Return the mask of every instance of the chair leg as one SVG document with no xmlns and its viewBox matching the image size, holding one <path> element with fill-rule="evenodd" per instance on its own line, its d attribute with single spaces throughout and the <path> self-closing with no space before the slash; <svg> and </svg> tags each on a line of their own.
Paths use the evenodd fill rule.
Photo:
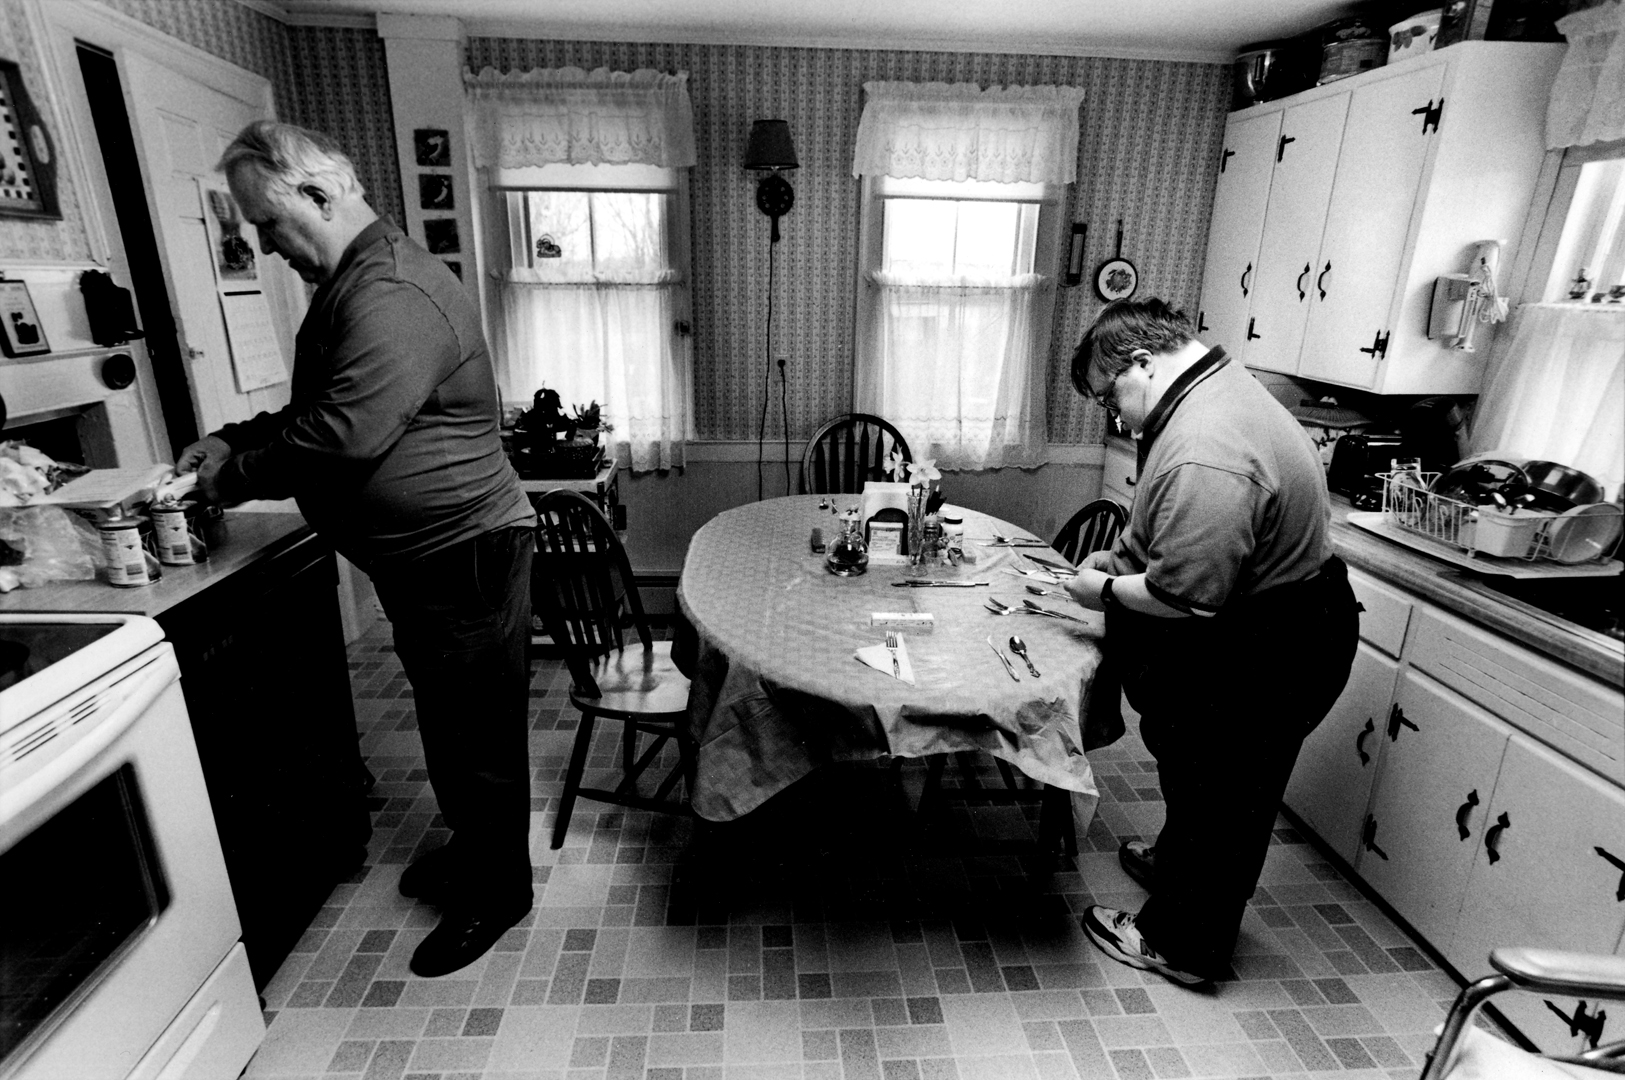
<svg viewBox="0 0 1625 1080">
<path fill-rule="evenodd" d="M 1041 849 L 1046 852 L 1075 856 L 1078 849 L 1074 823 L 1071 811 L 1071 793 L 1065 789 L 1045 784 L 1041 795 L 1039 828 Z"/>
<path fill-rule="evenodd" d="M 585 761 L 589 750 L 592 736 L 593 719 L 590 714 L 582 713 L 566 774 L 563 792 L 561 796 L 550 848 L 557 850 L 562 847 L 564 841 L 584 770 Z"/>
<path fill-rule="evenodd" d="M 1012 768 L 1007 761 L 1001 758 L 995 757 L 994 762 L 1007 789 L 1018 790 L 1018 784 Z"/>
</svg>

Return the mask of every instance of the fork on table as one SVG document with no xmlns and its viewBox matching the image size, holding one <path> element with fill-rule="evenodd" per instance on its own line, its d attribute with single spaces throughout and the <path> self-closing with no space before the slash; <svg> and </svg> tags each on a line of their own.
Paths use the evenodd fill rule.
<svg viewBox="0 0 1625 1080">
<path fill-rule="evenodd" d="M 900 678 L 900 665 L 898 660 L 897 651 L 900 646 L 900 639 L 897 631 L 887 631 L 885 635 L 885 644 L 891 655 L 894 677 Z"/>
</svg>

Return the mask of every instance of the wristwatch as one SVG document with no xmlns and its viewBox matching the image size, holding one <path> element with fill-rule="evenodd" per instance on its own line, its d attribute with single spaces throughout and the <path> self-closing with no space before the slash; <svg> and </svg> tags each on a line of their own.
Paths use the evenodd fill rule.
<svg viewBox="0 0 1625 1080">
<path fill-rule="evenodd" d="M 1100 589 L 1099 596 L 1103 611 L 1121 603 L 1115 598 L 1114 591 L 1115 576 L 1108 576 Z"/>
</svg>

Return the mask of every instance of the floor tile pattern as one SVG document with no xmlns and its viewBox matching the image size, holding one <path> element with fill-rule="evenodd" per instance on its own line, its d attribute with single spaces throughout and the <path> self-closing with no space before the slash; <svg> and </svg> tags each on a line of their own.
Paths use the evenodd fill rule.
<svg viewBox="0 0 1625 1080">
<path fill-rule="evenodd" d="M 425 775 L 409 690 L 381 622 L 349 650 L 362 748 L 377 782 L 371 794 L 374 834 L 366 865 L 335 892 L 264 993 L 269 1033 L 247 1077 L 460 1080 L 1160 1080 L 1164 1078 L 1414 1078 L 1457 983 L 1282 820 L 1244 924 L 1231 979 L 1200 993 L 1103 960 L 1078 928 L 1076 915 L 1090 902 L 1135 909 L 1145 896 L 1116 863 L 1121 839 L 1155 836 L 1163 815 L 1154 764 L 1135 734 L 1092 756 L 1103 795 L 1076 859 L 1049 860 L 1037 849 L 1036 807 L 952 802 L 929 814 L 913 810 L 925 777 L 920 763 L 826 768 L 740 822 L 720 826 L 581 801 L 561 851 L 547 846 L 575 721 L 562 664 L 537 662 L 532 689 L 534 911 L 469 968 L 432 981 L 410 975 L 408 957 L 438 919 L 436 910 L 398 896 L 395 885 L 407 862 L 447 838 Z M 591 769 L 614 767 L 618 734 L 606 729 L 594 741 Z M 977 776 L 995 785 L 997 773 L 985 762 Z M 950 766 L 946 786 L 968 782 Z"/>
</svg>

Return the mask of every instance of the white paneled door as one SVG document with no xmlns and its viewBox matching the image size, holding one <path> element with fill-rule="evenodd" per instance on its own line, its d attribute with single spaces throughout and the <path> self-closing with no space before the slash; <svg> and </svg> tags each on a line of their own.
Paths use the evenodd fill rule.
<svg viewBox="0 0 1625 1080">
<path fill-rule="evenodd" d="M 223 178 L 213 168 L 225 146 L 246 123 L 272 116 L 263 94 L 263 81 L 245 71 L 241 88 L 223 88 L 217 75 L 206 84 L 131 48 L 118 51 L 132 127 L 148 184 L 148 198 L 178 325 L 200 432 L 206 432 L 261 411 L 278 409 L 288 402 L 288 381 L 244 392 L 236 378 L 214 266 L 214 255 L 205 216 L 211 213 L 203 188 L 223 185 Z M 245 239 L 256 248 L 260 287 L 266 296 L 285 369 L 291 370 L 294 334 L 305 307 L 304 286 L 280 258 L 257 255 L 258 240 L 245 224 Z"/>
</svg>

